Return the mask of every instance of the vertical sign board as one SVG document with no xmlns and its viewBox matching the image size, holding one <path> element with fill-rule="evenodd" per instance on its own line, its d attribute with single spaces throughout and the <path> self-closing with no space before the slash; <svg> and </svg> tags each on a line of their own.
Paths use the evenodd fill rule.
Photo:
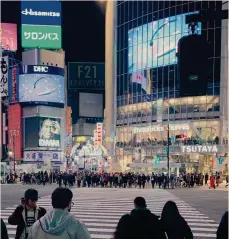
<svg viewBox="0 0 229 239">
<path fill-rule="evenodd" d="M 71 154 L 72 146 L 72 122 L 71 118 L 72 112 L 71 107 L 67 107 L 66 109 L 67 125 L 67 137 L 66 141 L 67 139 L 66 146 L 66 154 L 69 155 Z"/>
<path fill-rule="evenodd" d="M 97 130 L 94 130 L 94 147 L 96 148 L 98 146 L 97 137 Z"/>
<path fill-rule="evenodd" d="M 9 105 L 8 110 L 8 118 L 9 116 L 8 125 L 8 139 L 9 137 L 8 145 L 8 149 L 12 150 L 15 157 L 15 159 L 21 159 L 22 157 L 22 109 L 20 105 L 21 104 L 16 104 L 12 105 Z"/>
<path fill-rule="evenodd" d="M 8 57 L 1 57 L 1 67 L 0 86 L 1 98 L 3 97 L 7 97 L 8 95 L 8 65 L 9 67 Z"/>
<path fill-rule="evenodd" d="M 87 89 L 100 90 L 104 90 L 105 88 L 105 64 L 103 63 L 95 63 L 87 62 L 89 63 L 81 62 L 69 62 L 68 67 L 68 89 L 72 89 L 74 90 L 79 89 L 83 90 Z"/>
<path fill-rule="evenodd" d="M 0 38 L 0 42 L 2 46 L 3 49 L 8 49 L 12 51 L 16 51 L 17 49 L 17 24 L 5 23 L 1 23 L 0 28 L 0 33 L 1 31 Z"/>
<path fill-rule="evenodd" d="M 101 123 L 97 123 L 97 130 L 96 128 L 97 134 L 97 143 L 98 145 L 102 145 L 103 139 L 103 124 Z"/>
<path fill-rule="evenodd" d="M 9 103 L 17 103 L 18 101 L 18 85 L 19 71 L 17 66 L 13 66 L 13 67 L 9 69 Z"/>
</svg>

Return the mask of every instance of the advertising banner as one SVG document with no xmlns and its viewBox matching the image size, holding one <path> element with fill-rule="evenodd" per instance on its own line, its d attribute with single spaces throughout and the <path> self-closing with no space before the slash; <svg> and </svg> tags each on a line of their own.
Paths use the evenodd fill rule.
<svg viewBox="0 0 229 239">
<path fill-rule="evenodd" d="M 9 96 L 8 95 L 8 65 L 9 67 L 8 57 L 1 57 L 1 74 L 0 79 L 1 79 L 0 83 L 0 87 L 1 97 Z"/>
<path fill-rule="evenodd" d="M 104 90 L 105 88 L 105 64 L 103 63 L 95 63 L 73 62 L 69 62 L 68 67 L 68 76 L 69 74 L 68 81 L 68 89 L 87 89 L 100 90 Z"/>
<path fill-rule="evenodd" d="M 17 24 L 5 23 L 1 23 L 0 28 L 0 43 L 1 41 L 2 48 L 11 50 L 12 51 L 16 51 L 17 49 Z"/>
<path fill-rule="evenodd" d="M 65 98 L 64 95 L 64 77 L 62 76 L 57 75 L 41 74 L 25 74 L 19 76 L 19 102 L 39 102 L 64 103 Z"/>
<path fill-rule="evenodd" d="M 24 151 L 24 161 L 27 162 L 31 162 L 38 163 L 45 160 L 50 161 L 61 161 L 61 154 L 62 153 L 53 151 L 55 152 L 38 151 Z"/>
<path fill-rule="evenodd" d="M 53 49 L 58 49 L 62 48 L 62 44 L 61 27 L 59 26 L 46 26 L 26 25 L 22 25 L 22 30 L 21 34 L 22 40 L 22 47 L 25 48 L 34 48 Z"/>
<path fill-rule="evenodd" d="M 61 26 L 61 1 L 45 1 L 47 2 L 39 1 L 21 1 L 21 24 L 42 25 L 52 25 Z"/>
<path fill-rule="evenodd" d="M 103 96 L 102 94 L 88 93 L 79 93 L 79 116 L 84 117 L 98 117 L 102 118 L 103 116 L 104 111 L 103 104 Z"/>
<path fill-rule="evenodd" d="M 8 149 L 12 150 L 13 154 L 16 157 L 14 158 L 20 160 L 22 157 L 22 109 L 20 105 L 19 104 L 15 104 L 13 105 L 9 105 L 8 108 Z"/>
<path fill-rule="evenodd" d="M 103 124 L 101 123 L 97 123 L 96 126 L 96 133 L 97 141 L 97 145 L 102 145 L 103 141 Z"/>
<path fill-rule="evenodd" d="M 40 117 L 32 117 L 28 118 L 25 118 L 25 148 L 47 147 L 52 148 L 60 148 L 61 146 L 61 120 L 60 118 Z"/>
<path fill-rule="evenodd" d="M 64 76 L 64 69 L 62 68 L 57 67 L 53 66 L 41 65 L 24 65 L 23 68 L 23 72 L 19 72 L 22 74 L 44 74 L 57 75 Z"/>
<path fill-rule="evenodd" d="M 17 66 L 15 66 L 9 69 L 9 103 L 17 103 L 18 101 L 18 85 L 19 71 Z"/>
<path fill-rule="evenodd" d="M 67 121 L 66 119 L 67 127 L 66 143 L 66 154 L 69 155 L 71 154 L 72 146 L 72 112 L 71 107 L 67 107 L 66 110 L 66 115 Z"/>
</svg>

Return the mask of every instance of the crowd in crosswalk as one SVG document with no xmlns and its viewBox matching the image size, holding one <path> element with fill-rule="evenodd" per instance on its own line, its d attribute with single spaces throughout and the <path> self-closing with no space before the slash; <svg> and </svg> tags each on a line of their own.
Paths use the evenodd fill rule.
<svg viewBox="0 0 229 239">
<path fill-rule="evenodd" d="M 159 238 L 163 239 L 165 234 L 168 238 L 216 238 L 218 224 L 192 207 L 170 193 L 163 190 L 148 190 L 140 191 L 137 189 L 130 189 L 126 195 L 126 190 L 113 188 L 105 190 L 101 188 L 87 189 L 88 188 L 72 189 L 73 193 L 67 188 L 59 188 L 53 192 L 52 197 L 48 196 L 41 198 L 38 202 L 40 208 L 38 214 L 31 216 L 30 210 L 26 205 L 27 199 L 32 198 L 30 202 L 35 207 L 38 194 L 33 190 L 27 191 L 24 196 L 21 203 L 18 207 L 14 206 L 1 210 L 1 216 L 6 225 L 10 239 L 14 238 L 18 239 L 26 238 L 28 232 L 28 239 L 43 238 L 51 238 L 50 235 L 58 235 L 58 238 L 73 238 L 112 239 Z M 182 233 L 182 224 L 186 229 L 183 233 L 187 232 L 187 237 L 178 237 L 178 234 L 173 235 L 173 233 Z M 67 228 L 66 218 L 74 221 L 74 228 Z M 15 215 L 20 215 L 21 212 L 23 223 L 14 222 Z M 24 232 L 24 237 L 15 237 L 16 231 L 18 232 L 19 223 L 21 228 L 19 231 Z M 220 237 L 219 229 L 217 239 L 228 238 L 228 236 Z M 53 226 L 58 221 L 63 223 L 57 227 Z M 160 234 L 160 230 L 163 232 L 163 236 L 155 236 Z M 138 198 L 133 201 L 140 193 L 142 197 Z M 55 222 L 53 221 L 55 217 L 60 217 Z M 168 225 L 172 225 L 173 230 L 169 229 Z M 30 214 L 26 218 L 26 212 Z M 41 218 L 39 223 L 37 216 Z M 79 233 L 78 237 L 73 233 Z M 150 238 L 149 235 L 155 235 Z M 158 215 L 161 217 L 159 221 Z M 140 238 L 139 233 L 142 235 Z"/>
</svg>

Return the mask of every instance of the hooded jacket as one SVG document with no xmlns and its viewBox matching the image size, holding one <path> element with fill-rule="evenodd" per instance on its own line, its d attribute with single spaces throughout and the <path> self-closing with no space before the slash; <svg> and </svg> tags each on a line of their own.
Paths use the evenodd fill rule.
<svg viewBox="0 0 229 239">
<path fill-rule="evenodd" d="M 71 214 L 66 210 L 58 209 L 53 209 L 53 210 L 49 212 L 38 221 L 37 222 L 33 224 L 29 231 L 28 239 L 63 239 L 91 239 L 90 235 L 86 227 L 83 223 L 79 221 Z"/>
</svg>

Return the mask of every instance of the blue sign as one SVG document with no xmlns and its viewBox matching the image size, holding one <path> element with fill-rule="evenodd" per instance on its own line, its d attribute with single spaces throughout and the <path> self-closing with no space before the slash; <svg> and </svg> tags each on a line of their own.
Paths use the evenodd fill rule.
<svg viewBox="0 0 229 239">
<path fill-rule="evenodd" d="M 48 2 L 40 1 L 21 1 L 21 24 L 36 25 L 48 25 L 61 26 L 61 2 L 59 1 L 46 1 Z"/>
<path fill-rule="evenodd" d="M 52 66 L 40 65 L 26 65 L 22 67 L 24 68 L 23 69 L 21 73 L 22 74 L 44 74 L 57 75 L 64 76 L 64 69 L 62 68 Z"/>
<path fill-rule="evenodd" d="M 64 97 L 64 77 L 62 76 L 57 75 L 41 74 L 24 74 L 19 76 L 19 102 L 33 102 L 60 103 L 64 103 L 65 98 Z"/>
<path fill-rule="evenodd" d="M 105 88 L 105 64 L 103 63 L 96 63 L 74 62 L 70 62 L 68 65 L 68 89 L 81 89 L 85 90 L 89 89 L 98 90 L 104 90 Z"/>
</svg>

